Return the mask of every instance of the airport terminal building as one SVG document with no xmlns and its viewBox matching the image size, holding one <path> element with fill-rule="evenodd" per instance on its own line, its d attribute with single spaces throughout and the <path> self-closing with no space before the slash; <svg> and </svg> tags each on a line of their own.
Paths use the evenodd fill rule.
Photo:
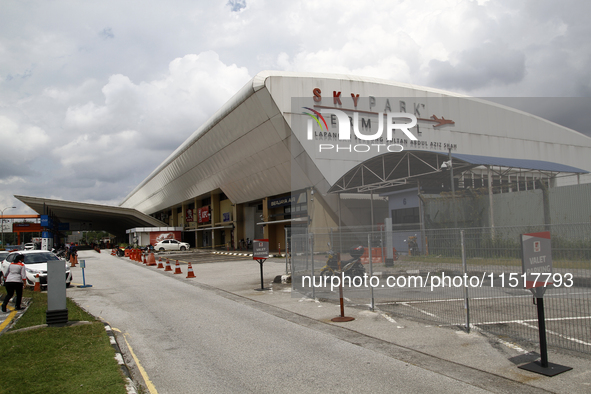
<svg viewBox="0 0 591 394">
<path fill-rule="evenodd" d="M 591 212 L 549 212 L 547 206 L 552 190 L 566 187 L 579 197 L 591 193 L 591 138 L 533 115 L 487 101 L 439 90 L 371 78 L 340 75 L 265 71 L 258 74 L 196 131 L 121 202 L 117 210 L 136 221 L 126 221 L 127 230 L 136 227 L 169 227 L 181 230 L 183 240 L 198 248 L 241 248 L 249 239 L 268 238 L 272 250 L 284 250 L 287 234 L 295 227 L 312 232 L 342 226 L 380 226 L 389 218 L 396 230 L 417 226 L 494 226 L 555 221 L 590 220 Z M 482 207 L 477 220 L 443 207 L 451 191 L 459 201 L 477 196 Z M 16 196 L 41 214 L 58 202 L 24 196 Z M 507 195 L 521 195 L 527 203 L 517 212 L 505 212 Z M 59 221 L 71 221 L 65 208 L 57 215 Z"/>
</svg>

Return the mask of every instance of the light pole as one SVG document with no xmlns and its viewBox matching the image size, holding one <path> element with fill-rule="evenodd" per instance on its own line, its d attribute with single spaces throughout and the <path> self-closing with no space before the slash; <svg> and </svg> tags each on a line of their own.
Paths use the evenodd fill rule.
<svg viewBox="0 0 591 394">
<path fill-rule="evenodd" d="M 4 223 L 3 215 L 5 210 L 10 209 L 16 209 L 16 207 L 12 206 L 14 207 L 7 207 L 1 210 L 1 216 L 0 223 L 2 238 L 1 236 L 2 244 L 2 248 L 5 248 L 4 239 L 4 230 L 3 232 L 4 227 L 3 223 Z"/>
</svg>

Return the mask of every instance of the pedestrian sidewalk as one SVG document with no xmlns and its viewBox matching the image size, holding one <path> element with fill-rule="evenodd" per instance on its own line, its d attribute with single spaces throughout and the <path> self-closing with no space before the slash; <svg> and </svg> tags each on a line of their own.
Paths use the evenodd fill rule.
<svg viewBox="0 0 591 394">
<path fill-rule="evenodd" d="M 392 346 L 380 346 L 379 343 L 394 345 L 397 350 L 393 352 L 439 372 L 450 375 L 445 371 L 454 365 L 472 368 L 474 372 L 483 371 L 482 379 L 492 376 L 505 378 L 513 382 L 530 386 L 534 393 L 536 388 L 558 393 L 591 393 L 591 358 L 586 355 L 553 349 L 549 350 L 548 361 L 553 363 L 570 367 L 574 369 L 553 377 L 548 377 L 520 369 L 517 366 L 539 359 L 539 348 L 524 348 L 511 342 L 476 330 L 467 333 L 459 328 L 446 327 L 390 316 L 377 310 L 370 311 L 369 306 L 347 307 L 344 314 L 356 319 L 345 323 L 335 323 L 330 320 L 340 314 L 340 305 L 335 302 L 323 302 L 307 298 L 300 294 L 291 292 L 291 285 L 271 283 L 277 275 L 285 274 L 285 259 L 269 259 L 264 264 L 264 284 L 271 290 L 257 291 L 261 286 L 259 264 L 252 260 L 225 262 L 221 264 L 192 264 L 197 279 L 191 279 L 236 295 L 308 318 L 361 335 L 350 340 L 356 343 L 366 343 L 368 338 L 377 339 L 370 345 L 385 353 L 392 352 Z M 431 356 L 428 362 L 416 355 Z M 301 322 L 309 327 L 311 323 Z"/>
</svg>

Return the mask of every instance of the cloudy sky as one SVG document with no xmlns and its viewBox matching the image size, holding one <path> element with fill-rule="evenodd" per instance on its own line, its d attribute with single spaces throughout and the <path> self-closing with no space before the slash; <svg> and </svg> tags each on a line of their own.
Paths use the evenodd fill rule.
<svg viewBox="0 0 591 394">
<path fill-rule="evenodd" d="M 480 97 L 517 97 L 560 98 L 560 112 L 552 99 L 523 103 L 524 108 L 589 135 L 591 86 L 591 23 L 591 2 L 584 0 L 431 0 L 366 1 L 200 0 L 141 1 L 1 0 L 0 13 L 0 209 L 15 205 L 5 213 L 34 213 L 15 198 L 14 194 L 118 205 L 127 194 L 254 75 L 265 69 L 338 73 L 362 75 L 439 88 Z"/>
</svg>

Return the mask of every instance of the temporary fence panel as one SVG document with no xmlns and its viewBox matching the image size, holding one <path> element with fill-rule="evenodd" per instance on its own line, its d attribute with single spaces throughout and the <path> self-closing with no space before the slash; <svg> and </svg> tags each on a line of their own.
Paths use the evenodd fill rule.
<svg viewBox="0 0 591 394">
<path fill-rule="evenodd" d="M 338 300 L 338 285 L 343 284 L 345 300 L 351 305 L 375 306 L 382 311 L 411 318 L 431 321 L 441 325 L 466 326 L 468 315 L 470 326 L 502 336 L 536 343 L 538 336 L 536 307 L 531 292 L 525 289 L 521 277 L 522 270 L 520 234 L 550 230 L 552 237 L 553 272 L 556 282 L 545 294 L 546 323 L 549 345 L 591 354 L 591 223 L 580 224 L 509 227 L 424 230 L 425 240 L 420 239 L 420 231 L 391 232 L 393 239 L 402 239 L 402 248 L 396 248 L 395 260 L 390 262 L 385 259 L 385 233 L 382 228 L 337 230 L 308 233 L 292 234 L 292 284 L 294 292 L 319 299 Z M 351 254 L 351 248 L 362 245 L 364 249 L 359 259 L 365 270 L 365 276 L 340 273 L 327 265 L 328 254 L 339 253 L 341 266 L 345 266 L 355 259 Z M 369 277 L 369 248 L 371 248 L 373 277 Z M 465 265 L 462 264 L 462 251 L 465 257 Z"/>
</svg>

